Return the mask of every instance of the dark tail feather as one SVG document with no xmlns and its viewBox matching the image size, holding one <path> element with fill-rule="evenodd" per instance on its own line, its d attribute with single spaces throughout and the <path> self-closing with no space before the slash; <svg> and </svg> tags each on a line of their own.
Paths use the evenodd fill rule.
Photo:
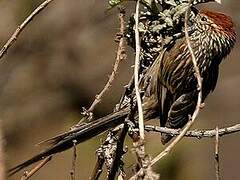
<svg viewBox="0 0 240 180">
<path fill-rule="evenodd" d="M 73 140 L 76 140 L 78 144 L 98 135 L 106 131 L 107 130 L 123 123 L 125 118 L 126 118 L 129 112 L 128 108 L 123 110 L 119 111 L 106 116 L 86 124 L 81 125 L 75 129 L 71 131 L 64 133 L 47 140 L 47 143 L 51 144 L 51 146 L 42 152 L 28 160 L 8 170 L 8 175 L 10 176 L 14 174 L 28 166 L 45 158 L 49 156 L 66 150 L 72 147 L 73 145 Z"/>
<path fill-rule="evenodd" d="M 67 132 L 62 133 L 48 139 L 42 141 L 37 144 L 38 145 L 44 145 L 49 146 L 54 145 L 56 144 L 70 135 L 71 135 L 80 131 L 86 128 L 90 128 L 88 127 L 92 126 L 93 123 L 81 123 L 83 124 L 76 125 L 74 128 Z"/>
</svg>

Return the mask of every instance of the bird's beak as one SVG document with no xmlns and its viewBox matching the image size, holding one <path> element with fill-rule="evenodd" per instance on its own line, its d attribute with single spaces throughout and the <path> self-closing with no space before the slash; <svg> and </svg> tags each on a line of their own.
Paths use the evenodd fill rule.
<svg viewBox="0 0 240 180">
<path fill-rule="evenodd" d="M 221 0 L 215 0 L 215 2 L 219 3 L 220 4 L 221 4 Z"/>
</svg>

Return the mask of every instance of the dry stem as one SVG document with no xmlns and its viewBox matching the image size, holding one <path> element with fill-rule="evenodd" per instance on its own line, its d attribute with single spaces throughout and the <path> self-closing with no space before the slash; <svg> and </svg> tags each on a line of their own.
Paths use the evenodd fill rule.
<svg viewBox="0 0 240 180">
<path fill-rule="evenodd" d="M 123 7 L 122 7 L 118 16 L 120 23 L 120 32 L 117 34 L 120 35 L 116 38 L 120 38 L 118 40 L 118 46 L 116 58 L 112 73 L 111 74 L 107 83 L 104 87 L 102 91 L 96 97 L 89 109 L 88 108 L 87 113 L 91 113 L 94 109 L 98 103 L 100 103 L 101 100 L 104 95 L 111 86 L 111 85 L 115 78 L 119 65 L 119 64 L 122 60 L 126 58 L 125 50 L 124 45 L 124 38 L 123 38 L 125 27 L 125 19 L 124 21 L 125 11 Z M 94 170 L 90 178 L 90 179 L 95 180 L 99 178 L 101 174 L 103 165 L 104 165 L 104 161 L 105 161 L 103 157 L 98 157 Z"/>
<path fill-rule="evenodd" d="M 142 106 L 142 102 L 140 94 L 139 85 L 139 76 L 140 52 L 140 46 L 139 29 L 138 31 L 139 23 L 139 8 L 140 0 L 138 0 L 136 4 L 135 21 L 135 39 L 136 53 L 135 58 L 134 75 L 134 80 L 135 90 L 137 102 L 138 109 L 139 121 L 139 129 L 140 137 L 143 141 L 144 139 L 144 122 Z"/>
<path fill-rule="evenodd" d="M 77 141 L 75 140 L 73 140 L 73 151 L 72 164 L 72 168 L 70 172 L 70 174 L 71 180 L 75 180 L 76 168 L 76 160 L 77 156 L 76 149 L 76 145 Z"/>
<path fill-rule="evenodd" d="M 135 57 L 134 74 L 134 85 L 137 103 L 138 111 L 138 115 L 139 133 L 139 137 L 131 137 L 133 138 L 133 142 L 134 150 L 136 154 L 137 160 L 141 168 L 145 172 L 141 175 L 143 176 L 148 176 L 148 171 L 149 172 L 153 172 L 151 170 L 150 163 L 150 159 L 145 155 L 144 136 L 144 121 L 142 105 L 142 101 L 140 93 L 139 84 L 139 71 L 140 57 L 141 45 L 140 47 L 139 27 L 139 10 L 140 0 L 138 0 L 136 4 L 135 19 L 135 44 L 136 50 L 135 48 L 136 53 Z"/>
<path fill-rule="evenodd" d="M 21 25 L 19 25 L 17 29 L 15 31 L 10 38 L 2 48 L 0 51 L 0 60 L 4 55 L 5 54 L 6 54 L 8 49 L 10 48 L 17 39 L 20 34 L 24 29 L 34 18 L 37 14 L 38 14 L 44 9 L 48 6 L 48 4 L 52 2 L 54 0 L 47 0 L 45 1 L 41 4 L 26 18 Z"/>
<path fill-rule="evenodd" d="M 216 134 L 215 138 L 216 136 L 215 143 L 215 164 L 216 176 L 216 180 L 220 180 L 220 173 L 219 158 L 219 129 L 220 128 L 216 127 Z"/>
<path fill-rule="evenodd" d="M 201 138 L 210 138 L 215 137 L 217 133 L 216 129 L 212 129 L 214 130 L 197 130 L 187 131 L 187 132 L 184 136 L 188 137 L 192 137 L 200 139 Z M 162 127 L 150 125 L 146 125 L 145 128 L 146 131 L 148 132 L 152 131 L 153 132 L 165 133 L 170 135 L 175 136 L 179 135 L 182 132 L 179 128 L 179 130 L 167 128 L 166 127 Z M 223 136 L 231 134 L 238 132 L 240 132 L 240 124 L 238 124 L 231 126 L 222 128 L 218 130 L 218 132 L 219 136 Z"/>
<path fill-rule="evenodd" d="M 26 171 L 22 177 L 21 176 L 21 180 L 26 180 L 30 178 L 32 176 L 37 172 L 45 165 L 51 160 L 52 156 L 48 156 L 50 157 L 47 157 L 35 167 L 29 172 Z"/>
<path fill-rule="evenodd" d="M 113 161 L 111 169 L 108 175 L 108 180 L 114 180 L 116 176 L 119 171 L 121 165 L 122 159 L 123 156 L 125 152 L 124 143 L 128 130 L 128 126 L 125 122 L 124 126 L 121 131 L 117 141 L 117 148 L 115 154 L 115 158 L 114 156 Z"/>
<path fill-rule="evenodd" d="M 95 165 L 94 169 L 90 178 L 88 179 L 92 180 L 96 180 L 99 179 L 100 176 L 103 170 L 102 169 L 105 161 L 103 157 L 102 156 L 98 156 L 97 159 L 97 161 Z"/>
<path fill-rule="evenodd" d="M 124 19 L 125 13 L 124 9 L 121 9 L 119 14 L 120 26 L 120 31 L 118 34 L 120 37 L 118 45 L 117 53 L 116 58 L 116 60 L 113 67 L 113 70 L 110 76 L 109 77 L 108 81 L 100 93 L 98 94 L 88 110 L 86 111 L 89 113 L 91 113 L 94 109 L 96 106 L 96 105 L 100 103 L 102 99 L 105 94 L 110 88 L 114 80 L 118 70 L 119 65 L 122 60 L 126 58 L 125 50 L 124 45 L 124 41 L 123 34 L 124 36 L 125 23 Z"/>
</svg>

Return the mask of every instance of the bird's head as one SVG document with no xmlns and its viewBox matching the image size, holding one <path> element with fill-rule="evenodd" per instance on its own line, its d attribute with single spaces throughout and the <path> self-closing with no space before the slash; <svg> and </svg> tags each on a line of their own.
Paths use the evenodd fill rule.
<svg viewBox="0 0 240 180">
<path fill-rule="evenodd" d="M 206 10 L 200 10 L 197 17 L 197 22 L 205 31 L 216 32 L 224 34 L 230 38 L 235 41 L 236 37 L 235 25 L 234 24 L 231 18 L 231 17 L 219 12 L 217 12 Z M 220 4 L 221 4 L 221 0 L 193 0 L 199 3 L 212 2 L 216 2 Z"/>
<path fill-rule="evenodd" d="M 236 33 L 235 26 L 230 16 L 228 16 L 222 13 L 210 11 L 208 10 L 201 10 L 199 14 L 197 22 L 204 27 L 206 31 L 212 31 L 210 32 L 220 33 L 235 41 L 236 37 Z"/>
<path fill-rule="evenodd" d="M 216 56 L 223 57 L 230 53 L 231 48 L 234 46 L 236 39 L 236 35 L 235 26 L 231 18 L 231 17 L 228 16 L 222 13 L 206 10 L 201 10 L 197 12 L 197 14 L 192 23 L 193 27 L 193 33 L 195 34 L 195 38 L 204 45 L 205 48 L 214 50 Z"/>
</svg>

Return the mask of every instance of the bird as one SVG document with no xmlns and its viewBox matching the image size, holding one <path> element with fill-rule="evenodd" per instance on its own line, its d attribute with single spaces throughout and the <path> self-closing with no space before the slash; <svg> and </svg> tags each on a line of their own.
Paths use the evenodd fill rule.
<svg viewBox="0 0 240 180">
<path fill-rule="evenodd" d="M 176 129 L 182 128 L 189 121 L 189 115 L 193 114 L 197 101 L 198 90 L 194 67 L 192 61 L 190 52 L 188 48 L 185 36 L 179 36 L 170 46 L 161 51 L 147 71 L 141 81 L 140 86 L 148 85 L 143 97 L 143 112 L 145 120 L 156 119 L 157 117 L 160 121 L 160 126 Z M 197 63 L 202 79 L 202 104 L 208 95 L 215 89 L 218 78 L 219 70 L 219 66 L 222 61 L 231 51 L 236 41 L 236 35 L 235 26 L 231 18 L 223 13 L 207 10 L 199 10 L 192 7 L 193 16 L 189 19 L 188 28 L 189 39 L 196 58 Z M 68 132 L 56 136 L 46 141 L 49 147 L 30 159 L 8 170 L 10 176 L 32 164 L 41 160 L 46 157 L 66 150 L 73 147 L 73 139 L 78 144 L 119 125 L 123 124 L 131 110 L 129 106 L 127 106 L 102 118 L 80 125 Z M 172 136 L 165 134 L 161 134 L 161 144 L 165 144 L 171 140 Z"/>
</svg>

